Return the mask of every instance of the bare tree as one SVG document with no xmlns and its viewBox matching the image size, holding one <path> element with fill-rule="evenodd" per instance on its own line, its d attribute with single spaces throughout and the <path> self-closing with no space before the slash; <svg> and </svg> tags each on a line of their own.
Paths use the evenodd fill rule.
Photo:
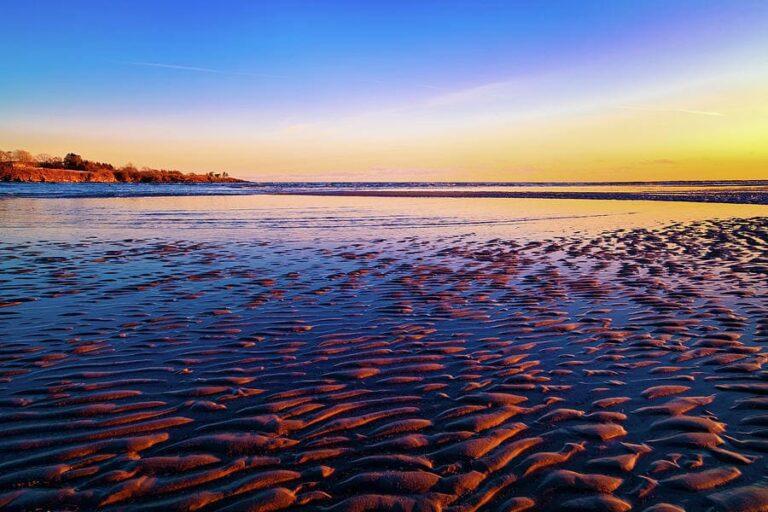
<svg viewBox="0 0 768 512">
<path fill-rule="evenodd" d="M 42 164 L 49 164 L 53 162 L 54 161 L 54 157 L 46 153 L 41 153 L 34 156 L 34 159 L 37 163 Z"/>
<path fill-rule="evenodd" d="M 13 151 L 13 158 L 12 156 L 13 161 L 27 164 L 36 162 L 30 152 L 25 150 L 18 149 Z"/>
</svg>

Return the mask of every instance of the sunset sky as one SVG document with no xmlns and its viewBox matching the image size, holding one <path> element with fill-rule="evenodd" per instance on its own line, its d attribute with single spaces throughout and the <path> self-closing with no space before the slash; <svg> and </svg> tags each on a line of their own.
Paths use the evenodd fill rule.
<svg viewBox="0 0 768 512">
<path fill-rule="evenodd" d="M 226 170 L 239 177 L 273 180 L 495 180 L 499 181 L 703 179 L 768 178 L 768 1 L 602 1 L 598 2 L 446 1 L 178 1 L 3 1 L 0 46 L 0 149 L 24 148 L 58 155 L 72 150 L 95 160 L 197 171 Z"/>
</svg>

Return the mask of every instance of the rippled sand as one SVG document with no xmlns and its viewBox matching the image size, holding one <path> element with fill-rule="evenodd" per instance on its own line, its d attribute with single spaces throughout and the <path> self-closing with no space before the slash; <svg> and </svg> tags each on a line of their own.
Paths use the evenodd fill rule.
<svg viewBox="0 0 768 512">
<path fill-rule="evenodd" d="M 768 221 L 764 218 L 683 223 L 652 230 L 617 230 L 600 236 L 558 237 L 550 240 L 404 237 L 326 247 L 266 241 L 173 241 L 169 239 L 95 239 L 67 242 L 24 241 L 0 243 L 0 337 L 0 510 L 320 510 L 339 511 L 706 510 L 767 510 L 768 398 L 764 345 L 768 340 Z"/>
</svg>

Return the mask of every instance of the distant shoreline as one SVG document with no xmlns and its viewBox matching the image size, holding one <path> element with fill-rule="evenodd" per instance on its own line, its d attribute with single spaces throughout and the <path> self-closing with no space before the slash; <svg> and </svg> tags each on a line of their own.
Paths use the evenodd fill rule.
<svg viewBox="0 0 768 512">
<path fill-rule="evenodd" d="M 559 192 L 533 191 L 477 191 L 391 190 L 302 190 L 271 191 L 279 195 L 347 196 L 370 197 L 451 198 L 489 198 L 556 199 L 611 200 L 642 200 L 688 202 L 705 202 L 751 204 L 768 204 L 768 190 L 754 191 L 695 191 L 678 193 L 660 192 Z"/>
<path fill-rule="evenodd" d="M 427 189 L 433 187 L 487 187 L 540 186 L 544 187 L 557 186 L 569 187 L 574 186 L 696 186 L 726 187 L 731 186 L 763 186 L 768 187 L 768 179 L 760 179 L 756 180 L 668 180 L 646 181 L 492 181 L 401 181 L 383 182 L 361 181 L 287 181 L 283 182 L 269 181 L 255 181 L 243 180 L 248 184 L 263 186 L 326 187 L 365 187 L 374 188 L 378 187 L 397 188 L 418 187 Z"/>
<path fill-rule="evenodd" d="M 186 173 L 177 170 L 157 169 L 146 167 L 138 168 L 132 164 L 127 164 L 121 167 L 116 166 L 110 163 L 88 160 L 76 153 L 69 152 L 63 157 L 52 156 L 44 153 L 34 156 L 28 151 L 21 149 L 10 151 L 0 151 L 0 182 L 11 183 L 178 183 L 182 184 L 199 183 L 235 183 L 243 181 L 230 177 L 226 171 L 218 172 L 209 172 L 204 174 Z"/>
<path fill-rule="evenodd" d="M 67 183 L 92 183 L 96 184 L 123 183 L 165 183 L 170 184 L 177 183 L 181 184 L 198 183 L 236 183 L 242 181 L 228 176 L 161 171 L 136 171 L 132 173 L 125 173 L 118 170 L 107 169 L 87 170 L 77 170 L 57 168 L 45 168 L 29 166 L 9 165 L 2 165 L 0 169 L 0 182 L 13 183 L 50 183 L 54 184 Z"/>
</svg>

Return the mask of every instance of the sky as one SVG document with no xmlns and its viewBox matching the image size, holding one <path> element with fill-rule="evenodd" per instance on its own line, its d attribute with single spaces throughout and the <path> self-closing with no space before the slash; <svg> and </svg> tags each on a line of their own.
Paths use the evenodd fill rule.
<svg viewBox="0 0 768 512">
<path fill-rule="evenodd" d="M 92 1 L 0 0 L 4 22 L 0 37 L 0 148 L 62 155 L 72 150 L 92 160 L 191 171 L 227 171 L 232 175 L 255 180 L 376 181 L 601 181 L 692 179 L 768 179 L 768 2 L 763 0 L 521 1 L 290 1 Z"/>
</svg>

